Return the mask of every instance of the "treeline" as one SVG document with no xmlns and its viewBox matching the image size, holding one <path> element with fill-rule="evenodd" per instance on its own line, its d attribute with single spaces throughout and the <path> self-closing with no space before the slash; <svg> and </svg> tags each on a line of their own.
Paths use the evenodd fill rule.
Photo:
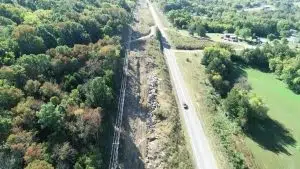
<svg viewBox="0 0 300 169">
<path fill-rule="evenodd" d="M 288 42 L 284 39 L 280 41 L 276 40 L 271 43 L 266 43 L 262 48 L 248 49 L 244 50 L 241 55 L 236 59 L 249 66 L 256 68 L 269 72 L 275 73 L 279 79 L 283 80 L 288 86 L 292 90 L 296 93 L 300 95 L 300 59 L 298 51 L 289 47 Z"/>
<path fill-rule="evenodd" d="M 116 109 L 116 95 L 119 85 L 119 75 L 120 61 L 122 53 L 121 36 L 122 31 L 131 20 L 131 9 L 135 6 L 135 1 L 116 1 L 108 3 L 102 1 L 54 0 L 33 1 L 1 0 L 0 5 L 0 121 L 0 168 L 15 169 L 23 168 L 32 169 L 73 168 L 77 169 L 88 168 L 107 168 L 107 147 L 110 147 L 108 132 L 113 113 Z"/>
<path fill-rule="evenodd" d="M 237 2 L 238 1 L 206 1 L 184 0 L 182 1 L 167 1 L 161 2 L 163 10 L 167 15 L 171 23 L 177 28 L 182 29 L 195 30 L 195 26 L 198 27 L 198 32 L 222 33 L 225 31 L 231 33 L 235 33 L 242 37 L 257 37 L 255 36 L 264 37 L 270 36 L 281 37 L 287 37 L 291 35 L 290 29 L 300 30 L 299 14 L 299 7 L 295 6 L 292 1 L 278 2 L 280 1 L 268 2 L 272 5 L 273 4 L 275 9 L 265 10 L 254 12 L 245 11 L 243 10 L 253 6 L 261 5 L 261 3 L 246 0 Z"/>
<path fill-rule="evenodd" d="M 235 135 L 238 137 L 244 133 L 246 134 L 251 130 L 250 126 L 255 125 L 258 121 L 266 119 L 267 117 L 268 108 L 267 107 L 261 98 L 251 91 L 251 87 L 247 80 L 242 74 L 236 60 L 236 53 L 232 50 L 230 46 L 222 44 L 218 44 L 214 46 L 205 48 L 203 57 L 201 62 L 206 68 L 206 72 L 210 83 L 215 90 L 216 94 L 212 94 L 211 98 L 214 98 L 212 104 L 216 104 L 217 107 L 216 112 L 222 114 L 217 116 L 215 122 L 214 120 L 213 129 L 220 138 L 220 142 L 224 149 L 230 164 L 235 168 L 248 168 L 243 155 L 235 145 L 238 140 L 231 138 Z M 225 119 L 221 118 L 225 115 Z M 235 142 L 233 145 L 232 141 Z"/>
<path fill-rule="evenodd" d="M 241 54 L 237 54 L 227 45 L 217 45 L 213 47 L 205 48 L 204 55 L 202 60 L 202 64 L 206 66 L 206 70 L 208 74 L 209 79 L 212 85 L 216 90 L 223 98 L 227 98 L 231 96 L 231 92 L 236 90 L 249 91 L 251 88 L 245 79 L 241 80 L 236 79 L 240 76 L 240 65 L 248 67 L 252 67 L 267 72 L 275 73 L 279 79 L 283 80 L 288 86 L 293 91 L 298 94 L 300 93 L 300 66 L 299 51 L 290 48 L 286 40 L 275 40 L 271 43 L 267 43 L 259 48 L 259 47 L 252 49 L 246 49 L 241 52 Z M 227 107 L 234 107 L 232 105 Z M 259 110 L 263 110 L 261 107 Z M 256 113 L 260 114 L 259 112 Z"/>
<path fill-rule="evenodd" d="M 209 47 L 204 50 L 204 55 L 201 61 L 202 64 L 206 66 L 206 71 L 208 75 L 209 80 L 215 89 L 221 96 L 224 100 L 224 106 L 226 114 L 229 118 L 237 122 L 243 129 L 247 130 L 247 123 L 252 121 L 258 118 L 263 118 L 267 111 L 267 109 L 261 99 L 257 96 L 251 92 L 251 87 L 248 83 L 246 79 L 239 74 L 239 68 L 234 61 L 235 52 L 229 46 L 225 45 L 218 45 L 213 47 Z"/>
</svg>

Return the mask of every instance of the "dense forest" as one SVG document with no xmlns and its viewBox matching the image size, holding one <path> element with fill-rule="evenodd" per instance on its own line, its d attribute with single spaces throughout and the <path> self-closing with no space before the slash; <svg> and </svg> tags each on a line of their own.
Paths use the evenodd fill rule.
<svg viewBox="0 0 300 169">
<path fill-rule="evenodd" d="M 300 28 L 299 16 L 300 17 L 299 6 L 295 5 L 296 0 L 280 1 L 273 0 L 269 1 L 233 0 L 225 1 L 208 0 L 204 1 L 186 0 L 182 1 L 162 0 L 163 11 L 167 14 L 169 19 L 177 28 L 193 30 L 196 25 L 200 31 L 203 28 L 209 32 L 222 33 L 226 31 L 230 33 L 234 33 L 251 37 L 252 36 L 258 36 L 262 37 L 273 36 L 277 37 L 282 36 L 289 36 L 290 34 L 289 30 L 294 29 L 299 30 Z M 251 12 L 249 9 L 257 8 L 255 7 L 264 7 L 262 12 Z"/>
<path fill-rule="evenodd" d="M 111 120 L 116 109 L 116 95 L 120 84 L 119 75 L 123 53 L 122 38 L 122 32 L 131 21 L 132 15 L 131 11 L 135 5 L 135 1 L 83 0 L 0 0 L 0 126 L 0 168 L 7 169 L 41 169 L 64 168 L 86 169 L 107 168 L 107 160 L 109 153 L 107 148 L 111 146 L 109 140 Z"/>
</svg>

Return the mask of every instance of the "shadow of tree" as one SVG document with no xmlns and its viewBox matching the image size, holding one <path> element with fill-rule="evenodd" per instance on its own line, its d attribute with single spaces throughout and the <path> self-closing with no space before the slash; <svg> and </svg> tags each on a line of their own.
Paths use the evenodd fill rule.
<svg viewBox="0 0 300 169">
<path fill-rule="evenodd" d="M 146 41 L 134 41 L 136 42 L 131 42 L 130 49 L 132 51 L 145 51 L 145 47 Z"/>
<path fill-rule="evenodd" d="M 120 143 L 119 160 L 120 158 L 120 168 L 128 169 L 126 168 L 135 169 L 145 169 L 145 164 L 143 160 L 143 155 L 135 139 L 135 134 L 137 134 L 137 129 L 132 125 L 132 121 L 139 121 L 144 124 L 146 123 L 145 108 L 141 105 L 140 100 L 141 99 L 139 94 L 141 90 L 140 87 L 140 60 L 137 58 L 134 59 L 138 62 L 134 63 L 129 61 L 127 86 L 125 99 L 124 106 L 123 123 L 122 125 L 123 129 L 121 134 Z M 137 44 L 135 45 L 131 45 L 131 50 L 135 49 L 139 49 L 145 44 Z"/>
<path fill-rule="evenodd" d="M 238 64 L 234 64 L 233 67 L 232 71 L 229 76 L 229 79 L 232 84 L 236 83 L 237 80 L 243 77 L 246 78 L 247 78 L 248 75 L 247 74 L 244 69 L 246 68 L 242 65 Z"/>
<path fill-rule="evenodd" d="M 282 124 L 277 121 L 270 118 L 271 117 L 267 117 L 263 119 L 252 119 L 248 122 L 246 127 L 244 131 L 246 135 L 265 149 L 273 152 L 278 154 L 279 153 L 283 153 L 287 155 L 291 155 L 289 151 L 288 151 L 286 147 L 289 146 L 295 146 L 296 142 L 289 130 L 285 128 Z M 240 80 L 247 79 L 247 72 L 243 69 L 248 68 L 244 65 L 238 64 L 235 64 L 234 67 L 233 71 L 230 76 L 231 81 L 233 84 Z M 245 81 L 243 85 L 249 84 Z"/>
<path fill-rule="evenodd" d="M 163 48 L 170 49 L 171 49 L 171 46 L 167 40 L 164 36 L 161 36 L 161 43 L 163 44 L 161 44 Z"/>
<path fill-rule="evenodd" d="M 287 129 L 281 124 L 277 121 L 267 117 L 267 118 L 250 122 L 249 123 L 245 132 L 247 136 L 251 138 L 251 139 L 259 144 L 263 148 L 278 154 L 279 153 L 283 153 L 287 155 L 291 155 L 289 151 L 285 148 L 288 146 L 295 146 L 296 141 L 291 134 L 288 129 Z"/>
</svg>

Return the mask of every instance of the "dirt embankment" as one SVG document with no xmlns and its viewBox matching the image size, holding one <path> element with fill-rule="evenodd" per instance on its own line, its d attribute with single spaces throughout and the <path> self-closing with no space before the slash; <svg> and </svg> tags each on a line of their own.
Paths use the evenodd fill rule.
<svg viewBox="0 0 300 169">
<path fill-rule="evenodd" d="M 131 43 L 131 49 L 129 54 L 128 81 L 124 106 L 123 129 L 121 136 L 120 151 L 120 168 L 125 169 L 161 169 L 192 168 L 191 161 L 185 145 L 185 140 L 181 128 L 180 117 L 177 108 L 176 102 L 173 95 L 168 73 L 158 42 L 153 35 L 145 40 Z M 135 19 L 136 23 L 133 27 L 133 39 L 142 37 L 142 32 L 148 32 L 145 28 L 145 24 L 154 23 L 148 14 L 147 4 L 141 0 L 140 7 Z M 153 25 L 148 25 L 149 32 Z"/>
</svg>

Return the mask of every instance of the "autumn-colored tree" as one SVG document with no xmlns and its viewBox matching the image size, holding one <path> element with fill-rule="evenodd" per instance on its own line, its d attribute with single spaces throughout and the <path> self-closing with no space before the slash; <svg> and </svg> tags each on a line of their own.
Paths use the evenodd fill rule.
<svg viewBox="0 0 300 169">
<path fill-rule="evenodd" d="M 24 161 L 25 159 L 26 164 L 28 164 L 34 161 L 35 160 L 45 160 L 47 158 L 46 149 L 45 145 L 41 144 L 34 143 L 32 144 L 27 148 L 24 156 Z"/>
<path fill-rule="evenodd" d="M 75 162 L 76 158 L 77 152 L 70 144 L 71 143 L 66 142 L 60 145 L 56 145 L 53 150 L 54 152 L 52 156 L 52 158 L 56 159 L 57 162 L 59 166 L 71 167 Z"/>
<path fill-rule="evenodd" d="M 3 108 L 11 108 L 17 104 L 23 96 L 23 92 L 19 89 L 15 88 L 14 86 L 10 86 L 7 82 L 2 81 L 2 83 L 0 80 L 0 107 Z"/>
<path fill-rule="evenodd" d="M 13 36 L 17 41 L 20 48 L 21 53 L 24 54 L 36 54 L 43 53 L 46 49 L 46 48 L 44 44 L 44 40 L 40 37 L 36 35 L 35 28 L 27 25 L 19 25 L 19 26 L 15 28 L 13 32 Z"/>
<path fill-rule="evenodd" d="M 7 139 L 6 143 L 13 152 L 20 153 L 22 154 L 26 152 L 27 149 L 33 142 L 34 133 L 18 129 L 14 129 L 14 134 L 10 134 Z"/>
<path fill-rule="evenodd" d="M 28 166 L 24 168 L 26 169 L 54 169 L 54 168 L 51 164 L 46 161 L 42 160 L 35 160 L 33 161 L 27 165 Z"/>
<path fill-rule="evenodd" d="M 42 96 L 43 96 L 47 99 L 49 99 L 53 96 L 60 96 L 61 94 L 61 92 L 59 86 L 56 84 L 48 82 L 45 82 L 40 88 L 40 90 L 39 90 Z"/>
<path fill-rule="evenodd" d="M 39 81 L 35 80 L 28 80 L 26 83 L 25 87 L 24 85 L 24 90 L 25 90 L 27 95 L 32 96 L 37 96 L 39 93 L 39 91 L 41 84 Z"/>
<path fill-rule="evenodd" d="M 36 100 L 32 97 L 26 97 L 28 98 L 24 99 L 15 106 L 12 110 L 14 116 L 13 121 L 14 126 L 22 127 L 25 129 L 29 129 L 29 130 L 34 128 L 36 124 L 36 110 L 37 112 L 40 108 L 41 103 L 42 104 L 40 101 Z"/>
</svg>

